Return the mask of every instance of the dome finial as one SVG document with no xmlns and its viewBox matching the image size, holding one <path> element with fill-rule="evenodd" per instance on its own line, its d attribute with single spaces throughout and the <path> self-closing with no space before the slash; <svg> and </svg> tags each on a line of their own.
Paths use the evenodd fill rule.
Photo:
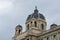
<svg viewBox="0 0 60 40">
<path fill-rule="evenodd" d="M 34 13 L 38 13 L 38 10 L 36 5 L 35 8 Z"/>
<path fill-rule="evenodd" d="M 37 9 L 37 6 L 35 6 L 35 9 Z"/>
</svg>

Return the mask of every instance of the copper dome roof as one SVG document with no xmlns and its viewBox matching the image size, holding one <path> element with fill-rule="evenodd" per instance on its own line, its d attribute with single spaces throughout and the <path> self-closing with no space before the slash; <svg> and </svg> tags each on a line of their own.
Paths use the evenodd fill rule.
<svg viewBox="0 0 60 40">
<path fill-rule="evenodd" d="M 27 20 L 31 20 L 33 18 L 37 18 L 35 19 L 40 18 L 44 20 L 45 20 L 45 16 L 44 18 L 43 14 L 39 13 L 38 12 L 37 8 L 35 8 L 34 13 L 29 15 L 27 18 Z"/>
</svg>

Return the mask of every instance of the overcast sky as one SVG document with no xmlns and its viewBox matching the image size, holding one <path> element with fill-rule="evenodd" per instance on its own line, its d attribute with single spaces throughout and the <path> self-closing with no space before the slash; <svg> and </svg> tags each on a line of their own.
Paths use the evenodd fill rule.
<svg viewBox="0 0 60 40">
<path fill-rule="evenodd" d="M 21 25 L 23 26 L 23 30 L 25 30 L 25 23 L 28 15 L 33 13 L 36 5 L 37 5 L 37 7 L 40 13 L 44 15 L 46 19 L 47 23 L 47 29 L 49 29 L 49 26 L 54 23 L 59 25 L 60 23 L 60 0 L 0 0 L 0 40 L 11 40 L 14 34 L 14 32 L 16 25 L 20 24 Z"/>
</svg>

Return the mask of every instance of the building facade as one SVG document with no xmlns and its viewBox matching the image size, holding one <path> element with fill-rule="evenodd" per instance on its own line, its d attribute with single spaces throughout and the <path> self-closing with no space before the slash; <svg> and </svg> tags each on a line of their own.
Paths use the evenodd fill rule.
<svg viewBox="0 0 60 40">
<path fill-rule="evenodd" d="M 54 24 L 50 25 L 50 29 L 48 30 L 46 30 L 47 23 L 45 17 L 44 18 L 43 14 L 39 13 L 37 7 L 35 7 L 34 13 L 33 13 L 28 16 L 25 24 L 26 24 L 26 31 L 24 32 L 22 32 L 22 26 L 21 25 L 17 25 L 15 29 L 15 34 L 13 38 L 11 39 L 16 40 L 60 40 L 60 26 L 56 24 Z"/>
</svg>

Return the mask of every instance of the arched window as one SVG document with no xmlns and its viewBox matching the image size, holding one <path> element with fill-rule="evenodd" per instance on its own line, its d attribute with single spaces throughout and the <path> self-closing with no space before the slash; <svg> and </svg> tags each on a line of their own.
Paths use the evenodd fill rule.
<svg viewBox="0 0 60 40">
<path fill-rule="evenodd" d="M 52 36 L 55 38 L 56 38 L 56 35 Z"/>
<path fill-rule="evenodd" d="M 16 31 L 17 33 L 17 28 Z"/>
<path fill-rule="evenodd" d="M 42 23 L 41 26 L 42 30 L 44 30 L 44 25 Z"/>
<path fill-rule="evenodd" d="M 39 39 L 42 40 L 44 39 Z"/>
<path fill-rule="evenodd" d="M 37 27 L 37 22 L 35 20 L 34 25 L 35 23 L 35 27 Z"/>
<path fill-rule="evenodd" d="M 28 23 L 27 28 L 29 31 L 29 25 Z"/>
<path fill-rule="evenodd" d="M 57 40 L 56 35 L 57 34 L 53 35 L 53 39 L 56 40 Z"/>
<path fill-rule="evenodd" d="M 31 25 L 32 27 L 32 23 L 31 21 Z"/>
<path fill-rule="evenodd" d="M 32 25 L 32 22 L 31 23 Z"/>
<path fill-rule="evenodd" d="M 19 29 L 19 35 L 20 33 L 21 29 L 20 31 Z"/>
<path fill-rule="evenodd" d="M 47 37 L 47 40 L 49 40 L 49 37 Z"/>
<path fill-rule="evenodd" d="M 29 40 L 28 38 L 27 40 Z"/>
</svg>

